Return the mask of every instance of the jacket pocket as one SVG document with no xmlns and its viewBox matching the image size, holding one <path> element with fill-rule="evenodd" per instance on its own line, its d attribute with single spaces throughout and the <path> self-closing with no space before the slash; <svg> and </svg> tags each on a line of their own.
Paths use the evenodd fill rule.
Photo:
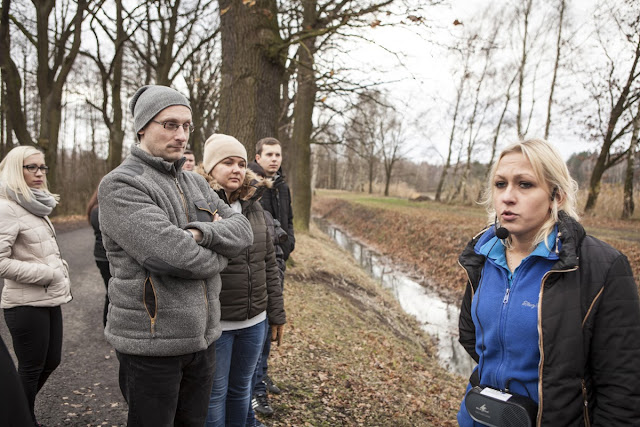
<svg viewBox="0 0 640 427">
<path fill-rule="evenodd" d="M 197 221 L 202 222 L 213 222 L 214 213 L 211 209 L 206 200 L 202 199 L 200 200 L 195 200 L 194 204 L 196 208 L 196 213 Z"/>
<path fill-rule="evenodd" d="M 155 328 L 157 317 L 157 296 L 154 284 L 150 276 L 147 276 L 144 283 L 143 290 L 143 302 L 147 313 L 150 319 L 150 331 L 152 336 L 156 335 L 155 334 Z"/>
</svg>

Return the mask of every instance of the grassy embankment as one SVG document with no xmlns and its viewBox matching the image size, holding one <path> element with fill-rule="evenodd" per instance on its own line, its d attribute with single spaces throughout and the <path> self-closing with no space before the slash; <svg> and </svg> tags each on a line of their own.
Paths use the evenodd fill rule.
<svg viewBox="0 0 640 427">
<path fill-rule="evenodd" d="M 354 260 L 314 227 L 310 234 L 297 236 L 296 250 L 292 256 L 293 264 L 287 271 L 285 298 L 288 321 L 282 346 L 271 349 L 270 374 L 286 392 L 271 399 L 277 413 L 263 421 L 270 426 L 456 426 L 455 416 L 466 381 L 447 372 L 439 366 L 429 338 L 422 333 L 416 321 L 404 314 L 394 298 L 354 265 Z"/>
<path fill-rule="evenodd" d="M 465 275 L 457 263 L 458 255 L 472 236 L 481 230 L 486 222 L 486 215 L 482 207 L 468 207 L 449 205 L 432 202 L 412 202 L 405 199 L 387 198 L 354 193 L 321 191 L 314 201 L 314 213 L 339 225 L 346 231 L 373 246 L 380 252 L 422 274 L 438 287 L 443 295 L 455 300 L 461 298 L 465 284 Z M 625 254 L 629 260 L 640 290 L 640 222 L 636 219 L 627 221 L 598 217 L 584 217 L 581 221 L 588 233 L 605 241 Z"/>
</svg>

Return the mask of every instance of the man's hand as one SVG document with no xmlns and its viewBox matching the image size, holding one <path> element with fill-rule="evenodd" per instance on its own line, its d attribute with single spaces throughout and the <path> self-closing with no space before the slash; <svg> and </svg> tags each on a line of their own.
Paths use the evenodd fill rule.
<svg viewBox="0 0 640 427">
<path fill-rule="evenodd" d="M 284 325 L 271 325 L 272 331 L 271 341 L 277 341 L 277 345 L 280 346 L 281 344 L 282 339 L 284 331 Z"/>
<path fill-rule="evenodd" d="M 201 231 L 197 229 L 191 228 L 185 230 L 190 233 L 193 237 L 197 243 L 201 242 L 203 238 L 203 235 Z"/>
</svg>

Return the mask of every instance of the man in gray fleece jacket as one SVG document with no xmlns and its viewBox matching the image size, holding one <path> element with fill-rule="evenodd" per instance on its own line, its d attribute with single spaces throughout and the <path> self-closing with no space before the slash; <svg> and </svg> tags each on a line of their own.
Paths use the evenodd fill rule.
<svg viewBox="0 0 640 427">
<path fill-rule="evenodd" d="M 193 128 L 191 111 L 188 100 L 176 90 L 163 86 L 143 86 L 133 96 L 130 105 L 139 142 L 120 166 L 105 176 L 99 187 L 99 222 L 113 277 L 109 287 L 110 304 L 105 336 L 115 348 L 120 364 L 119 380 L 122 393 L 129 406 L 128 426 L 203 426 L 205 421 L 215 365 L 215 340 L 221 335 L 219 293 L 221 288 L 220 273 L 227 265 L 227 259 L 237 255 L 252 243 L 251 226 L 244 216 L 233 212 L 210 188 L 205 180 L 197 174 L 182 171 L 183 154 L 189 135 Z"/>
</svg>

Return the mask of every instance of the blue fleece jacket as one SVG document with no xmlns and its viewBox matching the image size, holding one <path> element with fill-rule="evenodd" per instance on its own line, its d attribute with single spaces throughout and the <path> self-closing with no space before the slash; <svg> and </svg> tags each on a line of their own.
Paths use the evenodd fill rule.
<svg viewBox="0 0 640 427">
<path fill-rule="evenodd" d="M 506 259 L 505 248 L 492 230 L 483 235 L 474 248 L 477 253 L 486 257 L 480 285 L 472 301 L 471 312 L 476 328 L 476 351 L 480 358 L 477 368 L 480 378 L 480 384 L 502 390 L 508 389 L 513 393 L 529 397 L 538 403 L 538 367 L 540 359 L 538 325 L 538 304 L 541 280 L 558 259 L 555 246 L 556 242 L 557 230 L 553 230 L 546 243 L 542 242 L 521 263 L 513 272 L 509 270 Z M 463 401 L 458 416 L 458 421 L 461 426 L 479 425 L 470 418 Z"/>
</svg>

